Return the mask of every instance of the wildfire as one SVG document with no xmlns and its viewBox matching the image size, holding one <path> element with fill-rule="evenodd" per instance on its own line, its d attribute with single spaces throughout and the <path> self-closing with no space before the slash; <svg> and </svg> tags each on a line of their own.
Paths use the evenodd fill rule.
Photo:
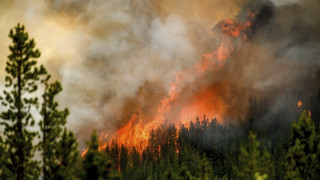
<svg viewBox="0 0 320 180">
<path fill-rule="evenodd" d="M 302 101 L 299 100 L 297 103 L 298 108 L 301 108 L 303 104 Z"/>
<path fill-rule="evenodd" d="M 248 12 L 248 21 L 242 24 L 230 19 L 224 21 L 219 24 L 223 35 L 221 43 L 215 51 L 203 54 L 201 59 L 192 67 L 175 73 L 175 81 L 171 83 L 167 97 L 163 98 L 159 104 L 156 114 L 152 121 L 144 122 L 139 115 L 140 111 L 139 109 L 133 114 L 128 122 L 117 131 L 113 137 L 100 139 L 99 151 L 105 149 L 112 139 L 116 139 L 118 144 L 122 144 L 130 147 L 132 146 L 137 147 L 141 150 L 147 146 L 149 135 L 152 129 L 156 128 L 162 124 L 165 124 L 168 117 L 174 108 L 174 117 L 175 121 L 173 122 L 178 128 L 180 123 L 188 126 L 190 122 L 196 119 L 196 116 L 201 116 L 205 115 L 208 117 L 221 119 L 225 111 L 225 105 L 223 100 L 219 96 L 219 88 L 215 87 L 204 88 L 188 96 L 182 105 L 181 103 L 179 107 L 175 107 L 178 98 L 181 102 L 182 91 L 183 89 L 198 79 L 201 79 L 207 72 L 216 72 L 223 66 L 234 50 L 233 39 L 239 37 L 245 40 L 246 38 L 246 29 L 251 26 L 251 21 L 254 16 L 253 12 Z M 102 132 L 100 136 L 104 137 L 107 132 Z M 82 154 L 86 154 L 87 148 Z"/>
<path fill-rule="evenodd" d="M 236 37 L 240 36 L 240 35 L 245 28 L 246 27 L 230 19 L 223 21 L 221 27 L 223 32 L 225 36 Z"/>
<path fill-rule="evenodd" d="M 219 91 L 222 90 L 224 85 L 223 84 L 219 84 L 212 87 L 206 88 L 200 91 L 195 94 L 190 98 L 187 100 L 191 102 L 189 103 L 185 103 L 187 104 L 180 112 L 177 119 L 179 119 L 182 125 L 183 123 L 185 127 L 189 127 L 190 122 L 196 120 L 197 116 L 201 116 L 205 115 L 208 117 L 215 117 L 219 120 L 221 120 L 225 112 L 225 106 L 224 102 L 220 96 L 218 95 L 222 92 Z"/>
<path fill-rule="evenodd" d="M 309 109 L 308 110 L 308 114 L 311 118 L 311 113 Z"/>
<path fill-rule="evenodd" d="M 84 158 L 88 151 L 88 147 L 84 149 L 83 149 L 81 153 L 81 157 Z"/>
<path fill-rule="evenodd" d="M 302 101 L 300 99 L 297 103 L 297 106 L 299 110 L 297 111 L 301 111 L 301 109 L 303 105 Z M 308 109 L 307 111 L 309 116 L 311 117 L 311 111 Z"/>
</svg>

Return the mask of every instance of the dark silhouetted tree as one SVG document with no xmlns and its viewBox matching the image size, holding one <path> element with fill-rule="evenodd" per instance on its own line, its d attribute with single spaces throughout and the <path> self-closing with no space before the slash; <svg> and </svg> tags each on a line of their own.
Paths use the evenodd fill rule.
<svg viewBox="0 0 320 180">
<path fill-rule="evenodd" d="M 60 140 L 58 141 L 56 149 L 54 153 L 56 158 L 55 159 L 57 166 L 53 169 L 52 174 L 52 179 L 61 180 L 59 179 L 70 180 L 74 180 L 79 179 L 79 178 L 84 176 L 84 173 L 81 165 L 80 152 L 79 154 L 78 144 L 75 137 L 71 131 L 67 131 L 66 127 L 62 133 Z"/>
<path fill-rule="evenodd" d="M 1 137 L 0 138 L 0 179 L 11 179 L 9 178 L 13 177 L 12 172 L 9 171 L 8 167 L 9 163 L 8 165 L 9 160 L 7 154 L 7 150 L 5 145 Z"/>
<path fill-rule="evenodd" d="M 39 142 L 39 147 L 42 153 L 42 160 L 43 166 L 42 164 L 43 178 L 44 180 L 51 179 L 56 176 L 56 169 L 61 169 L 62 167 L 59 161 L 55 158 L 62 156 L 58 152 L 65 154 L 66 152 L 70 152 L 70 149 L 66 149 L 60 150 L 57 148 L 65 148 L 58 145 L 59 141 L 67 141 L 62 139 L 62 133 L 63 127 L 66 123 L 66 118 L 69 113 L 68 109 L 58 110 L 58 102 L 55 101 L 55 98 L 58 93 L 62 91 L 62 85 L 57 81 L 53 83 L 49 83 L 50 76 L 48 75 L 44 81 L 45 87 L 44 92 L 42 96 L 43 101 L 41 107 L 41 113 L 42 119 L 39 123 L 40 128 L 41 132 L 42 141 Z M 67 138 L 68 134 L 64 134 L 64 138 Z M 63 167 L 67 167 L 68 165 L 67 163 Z"/>
<path fill-rule="evenodd" d="M 117 174 L 113 172 L 112 165 L 112 161 L 108 160 L 104 153 L 100 152 L 99 153 L 98 147 L 99 149 L 99 141 L 95 131 L 93 131 L 90 141 L 88 143 L 88 151 L 84 158 L 83 164 L 85 173 L 85 175 L 84 179 L 87 180 L 92 180 L 113 179 L 117 179 L 119 178 Z"/>
<path fill-rule="evenodd" d="M 122 173 L 123 171 L 123 174 L 125 174 L 127 170 L 128 160 L 128 152 L 127 148 L 125 148 L 122 144 L 121 148 L 120 159 L 120 168 Z"/>
<path fill-rule="evenodd" d="M 38 98 L 32 95 L 38 88 L 39 77 L 47 73 L 43 66 L 37 67 L 37 62 L 35 59 L 40 57 L 40 51 L 35 48 L 35 43 L 33 39 L 29 39 L 28 34 L 25 30 L 24 26 L 18 25 L 14 29 L 10 30 L 9 36 L 13 42 L 9 47 L 11 53 L 8 57 L 8 60 L 6 64 L 6 69 L 4 97 L 1 101 L 4 106 L 4 110 L 1 114 L 2 123 L 5 127 L 4 136 L 5 134 L 5 143 L 8 147 L 7 153 L 10 160 L 8 163 L 8 169 L 13 174 L 14 178 L 19 180 L 28 179 L 37 179 L 39 175 L 39 169 L 38 162 L 33 159 L 34 150 L 32 142 L 37 133 L 33 131 L 30 131 L 28 127 L 34 126 L 35 122 L 30 110 L 34 107 L 38 106 Z"/>
</svg>

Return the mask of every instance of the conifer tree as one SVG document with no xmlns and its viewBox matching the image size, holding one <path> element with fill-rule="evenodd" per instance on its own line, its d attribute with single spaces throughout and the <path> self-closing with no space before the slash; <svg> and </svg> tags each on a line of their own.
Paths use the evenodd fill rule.
<svg viewBox="0 0 320 180">
<path fill-rule="evenodd" d="M 275 179 L 284 179 L 285 175 L 285 165 L 286 151 L 281 143 L 277 143 L 276 147 L 273 150 L 273 151 L 272 155 L 275 168 Z"/>
<path fill-rule="evenodd" d="M 44 180 L 51 179 L 56 176 L 55 172 L 58 167 L 61 169 L 61 165 L 59 163 L 56 158 L 62 155 L 58 154 L 60 152 L 64 154 L 71 151 L 69 149 L 65 149 L 59 152 L 59 145 L 58 144 L 60 140 L 63 141 L 62 136 L 62 129 L 66 122 L 66 118 L 69 113 L 68 109 L 58 110 L 58 103 L 54 100 L 57 94 L 62 91 L 62 85 L 57 81 L 53 83 L 49 83 L 50 75 L 44 80 L 45 87 L 44 92 L 42 96 L 43 101 L 41 107 L 41 113 L 42 119 L 39 123 L 42 139 L 39 144 L 40 149 L 42 153 L 42 171 Z M 67 138 L 66 133 L 64 137 Z"/>
<path fill-rule="evenodd" d="M 150 133 L 150 137 L 148 141 L 148 149 L 151 155 L 151 157 L 155 162 L 159 160 L 159 145 L 156 138 L 157 138 L 156 135 L 157 135 L 154 129 L 152 129 L 152 131 Z"/>
<path fill-rule="evenodd" d="M 256 179 L 255 178 L 256 173 L 260 173 L 258 174 L 263 175 L 261 171 L 261 166 L 264 166 L 260 164 L 261 160 L 260 155 L 260 150 L 259 148 L 260 144 L 257 140 L 255 135 L 251 132 L 250 132 L 249 136 L 249 140 L 246 146 L 241 145 L 240 149 L 240 153 L 238 159 L 238 164 L 234 165 L 233 168 L 234 173 L 238 179 L 252 180 Z"/>
<path fill-rule="evenodd" d="M 112 164 L 103 153 L 98 150 L 99 145 L 99 141 L 95 131 L 93 131 L 90 141 L 88 143 L 88 151 L 84 158 L 83 165 L 84 165 L 85 175 L 85 180 L 93 180 L 112 179 L 116 179 L 119 177 L 114 173 L 112 171 Z"/>
<path fill-rule="evenodd" d="M 31 108 L 38 106 L 38 98 L 31 95 L 37 90 L 38 86 L 39 78 L 46 73 L 46 71 L 43 66 L 37 67 L 37 62 L 35 59 L 40 57 L 40 51 L 35 48 L 35 43 L 33 39 L 29 39 L 28 33 L 25 31 L 25 27 L 18 24 L 17 26 L 10 30 L 9 36 L 13 42 L 9 47 L 11 53 L 8 57 L 8 60 L 6 64 L 6 71 L 4 97 L 0 100 L 5 107 L 5 109 L 0 116 L 2 120 L 1 124 L 5 126 L 4 134 L 5 136 L 5 143 L 8 147 L 7 153 L 9 158 L 8 165 L 9 171 L 13 174 L 14 178 L 19 180 L 28 179 L 37 179 L 39 175 L 39 169 L 38 162 L 33 159 L 34 150 L 32 142 L 37 133 L 28 129 L 27 127 L 33 127 L 35 122 L 33 117 L 30 112 Z"/>
<path fill-rule="evenodd" d="M 6 147 L 1 137 L 0 138 L 0 179 L 11 179 L 9 178 L 13 176 L 12 175 L 8 168 L 8 159 Z"/>
<path fill-rule="evenodd" d="M 113 140 L 111 144 L 111 151 L 110 156 L 115 165 L 115 169 L 118 170 L 120 169 L 120 161 L 119 163 L 120 150 L 119 146 L 116 140 Z"/>
<path fill-rule="evenodd" d="M 313 167 L 311 172 L 315 178 L 320 177 L 320 134 L 318 131 L 317 144 L 317 152 L 314 160 Z"/>
<path fill-rule="evenodd" d="M 232 144 L 228 153 L 226 156 L 225 162 L 224 165 L 225 171 L 229 179 L 235 179 L 235 175 L 232 170 L 233 165 L 236 165 L 237 163 L 238 156 L 239 152 L 239 150 L 238 146 L 237 146 L 233 144 Z"/>
<path fill-rule="evenodd" d="M 182 180 L 183 178 L 184 177 L 180 177 L 178 173 L 169 165 L 165 170 L 163 174 L 163 177 L 160 179 L 169 180 Z"/>
<path fill-rule="evenodd" d="M 141 164 L 141 160 L 140 155 L 138 151 L 134 146 L 132 149 L 131 156 L 131 160 L 135 167 L 134 168 L 135 171 L 139 169 L 137 168 L 140 168 Z"/>
<path fill-rule="evenodd" d="M 198 169 L 196 174 L 196 178 L 195 179 L 207 180 L 212 179 L 213 175 L 213 170 L 211 165 L 206 156 L 204 154 L 204 156 L 200 161 L 198 164 Z"/>
<path fill-rule="evenodd" d="M 286 162 L 287 172 L 286 179 L 313 179 L 313 175 L 315 171 L 316 166 L 318 165 L 316 162 L 318 139 L 314 123 L 311 118 L 307 113 L 306 110 L 303 110 L 297 123 L 294 122 L 292 126 L 291 138 L 289 143 L 290 146 L 287 155 L 287 164 Z"/>
<path fill-rule="evenodd" d="M 128 161 L 128 151 L 124 146 L 124 145 L 121 146 L 120 161 L 120 168 L 122 172 L 123 173 L 125 174 L 127 169 Z"/>
<path fill-rule="evenodd" d="M 84 175 L 83 168 L 82 170 L 80 155 L 77 142 L 75 137 L 71 131 L 69 131 L 65 128 L 62 133 L 60 141 L 58 141 L 56 151 L 55 150 L 56 161 L 58 165 L 53 170 L 53 179 L 60 180 L 60 179 L 69 180 L 74 180 L 78 179 Z"/>
<path fill-rule="evenodd" d="M 260 156 L 259 170 L 260 168 L 259 172 L 262 176 L 266 177 L 267 180 L 274 180 L 275 178 L 275 168 L 274 163 L 271 158 L 271 156 L 267 149 L 264 149 L 264 150 L 261 157 Z"/>
</svg>

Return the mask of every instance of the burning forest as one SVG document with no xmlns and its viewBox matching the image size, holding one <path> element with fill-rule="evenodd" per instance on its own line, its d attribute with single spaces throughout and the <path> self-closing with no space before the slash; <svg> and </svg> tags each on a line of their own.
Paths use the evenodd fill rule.
<svg viewBox="0 0 320 180">
<path fill-rule="evenodd" d="M 217 118 L 221 124 L 223 119 L 226 115 L 226 105 L 222 97 L 219 97 L 220 91 L 224 91 L 228 85 L 223 83 L 215 83 L 212 85 L 197 83 L 199 81 L 208 73 L 217 73 L 225 64 L 227 59 L 230 57 L 234 50 L 234 41 L 238 40 L 243 43 L 247 38 L 247 32 L 251 25 L 254 18 L 254 13 L 249 11 L 248 12 L 248 16 L 246 21 L 241 24 L 231 19 L 224 20 L 215 27 L 222 32 L 220 42 L 217 48 L 213 52 L 203 54 L 201 59 L 198 60 L 192 67 L 178 72 L 174 72 L 175 80 L 171 83 L 167 94 L 157 103 L 155 103 L 156 109 L 155 114 L 147 120 L 143 119 L 144 115 L 140 108 L 136 109 L 127 122 L 117 130 L 114 136 L 110 138 L 108 136 L 108 132 L 102 132 L 100 140 L 101 141 L 100 148 L 102 151 L 106 147 L 105 143 L 110 139 L 116 139 L 119 144 L 123 144 L 127 146 L 136 147 L 141 146 L 142 151 L 146 147 L 151 130 L 164 124 L 169 124 L 171 123 L 178 127 L 180 123 L 187 126 L 200 115 L 205 115 L 211 118 Z M 196 85 L 196 89 L 189 87 Z"/>
<path fill-rule="evenodd" d="M 1 104 L 0 123 L 0 179 L 201 179 L 318 179 L 320 170 L 320 133 L 319 129 L 320 107 L 320 3 L 316 0 L 233 0 L 229 1 L 213 0 L 194 1 L 172 0 L 106 0 L 44 0 L 39 2 L 35 0 L 17 1 L 0 0 L 0 40 L 0 47 L 2 67 L 0 84 L 3 92 L 0 97 Z"/>
</svg>

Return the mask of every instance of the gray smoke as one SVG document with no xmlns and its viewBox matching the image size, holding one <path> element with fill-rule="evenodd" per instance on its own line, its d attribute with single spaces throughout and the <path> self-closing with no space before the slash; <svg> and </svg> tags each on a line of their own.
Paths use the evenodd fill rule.
<svg viewBox="0 0 320 180">
<path fill-rule="evenodd" d="M 41 62 L 47 67 L 54 77 L 62 82 L 64 89 L 58 99 L 61 105 L 70 109 L 71 113 L 67 124 L 75 133 L 81 143 L 88 138 L 92 129 L 107 130 L 112 133 L 127 122 L 139 107 L 145 120 L 151 119 L 162 98 L 166 96 L 170 85 L 174 80 L 174 73 L 191 67 L 201 58 L 203 53 L 214 51 L 220 41 L 220 33 L 213 28 L 221 21 L 230 18 L 241 22 L 247 14 L 248 10 L 256 12 L 256 20 L 248 32 L 248 40 L 244 42 L 236 42 L 235 51 L 224 67 L 217 73 L 213 74 L 208 73 L 192 86 L 200 88 L 206 86 L 214 88 L 220 84 L 225 84 L 219 92 L 227 105 L 230 118 L 234 119 L 245 114 L 249 98 L 255 96 L 271 96 L 275 111 L 284 101 L 286 94 L 294 103 L 299 97 L 287 89 L 303 90 L 307 91 L 318 86 L 317 72 L 319 68 L 320 12 L 320 3 L 316 0 L 299 1 L 263 0 L 259 1 L 239 0 L 228 1 L 208 0 L 201 1 L 167 0 L 158 1 L 154 0 L 48 0 L 44 1 L 30 0 L 0 0 L 0 51 L 1 67 L 4 67 L 10 41 L 7 36 L 10 29 L 19 22 L 25 24 L 30 36 L 35 38 L 38 47 L 42 53 Z M 0 71 L 0 75 L 4 78 L 4 71 Z"/>
</svg>

